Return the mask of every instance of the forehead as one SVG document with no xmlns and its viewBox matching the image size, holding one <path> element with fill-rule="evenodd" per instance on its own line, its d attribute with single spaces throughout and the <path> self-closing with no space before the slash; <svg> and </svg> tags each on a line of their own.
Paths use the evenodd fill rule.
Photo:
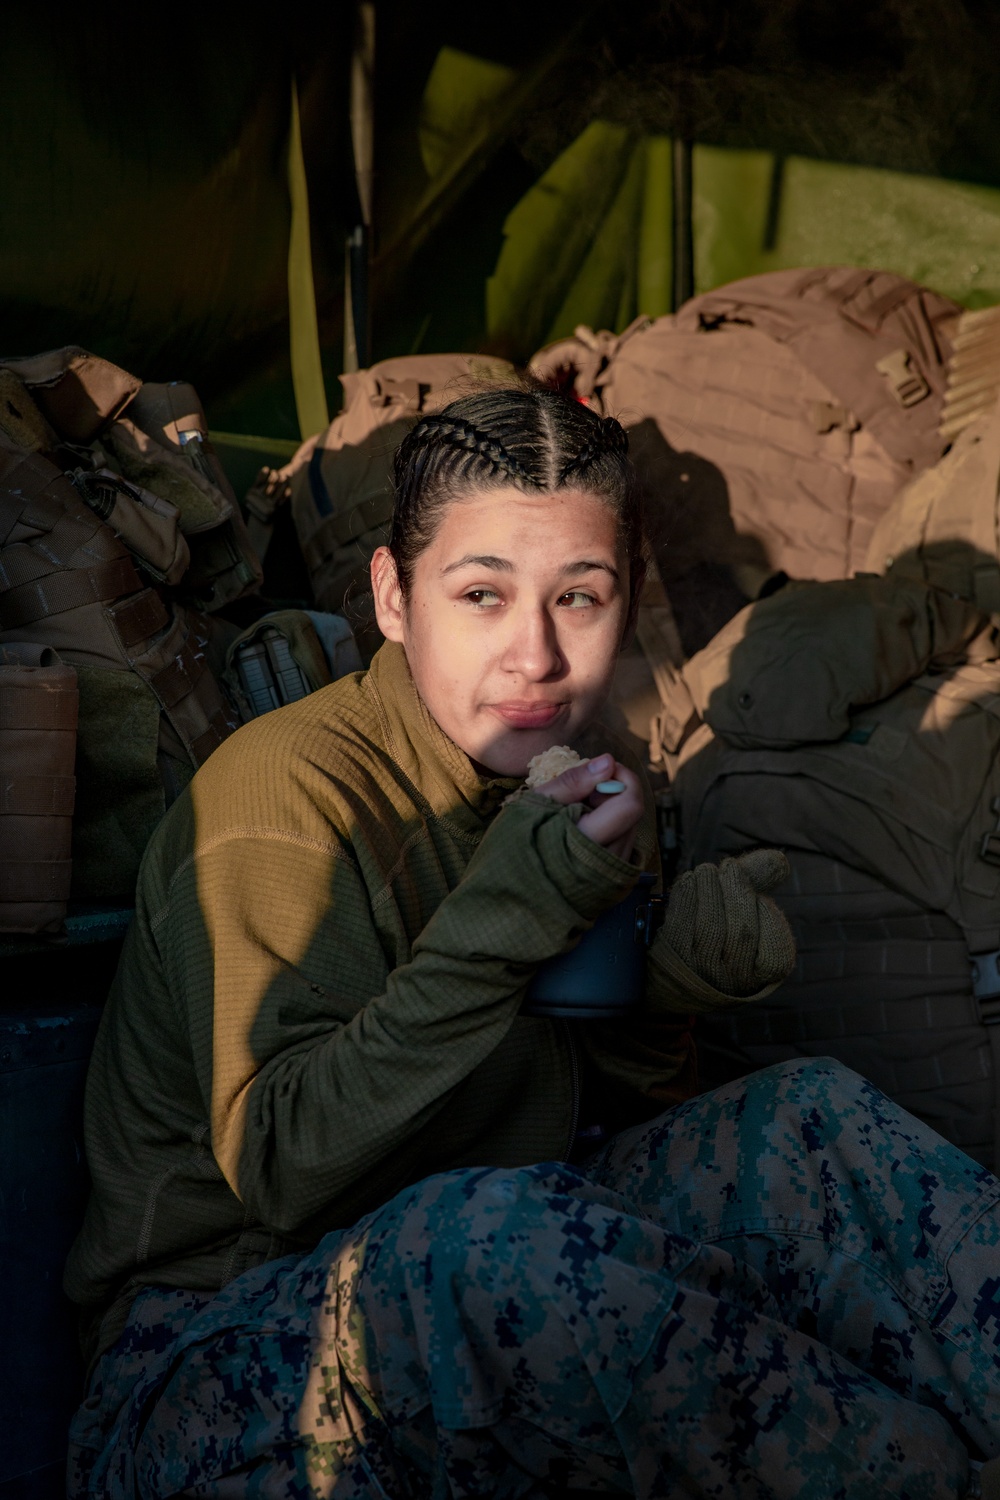
<svg viewBox="0 0 1000 1500">
<path fill-rule="evenodd" d="M 617 518 L 611 504 L 592 493 L 568 488 L 542 493 L 525 493 L 512 486 L 486 491 L 473 491 L 453 499 L 445 507 L 429 550 L 438 562 L 445 563 L 450 552 L 473 550 L 509 557 L 567 550 L 578 554 L 584 541 L 588 550 L 599 548 L 613 558 L 619 549 Z"/>
</svg>

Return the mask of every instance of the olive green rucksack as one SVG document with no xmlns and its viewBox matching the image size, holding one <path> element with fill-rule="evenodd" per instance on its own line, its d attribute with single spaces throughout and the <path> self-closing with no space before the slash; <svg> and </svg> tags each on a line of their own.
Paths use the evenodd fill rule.
<svg viewBox="0 0 1000 1500">
<path fill-rule="evenodd" d="M 984 1164 L 1000 1164 L 1000 661 L 988 619 L 973 606 L 903 577 L 798 586 L 748 608 L 679 674 L 674 723 L 685 721 L 671 759 L 684 866 L 764 844 L 787 851 L 793 877 L 775 896 L 790 918 L 799 947 L 794 976 L 762 1004 L 704 1021 L 698 1041 L 704 1080 L 709 1086 L 786 1057 L 823 1054 L 839 1057 Z"/>
</svg>

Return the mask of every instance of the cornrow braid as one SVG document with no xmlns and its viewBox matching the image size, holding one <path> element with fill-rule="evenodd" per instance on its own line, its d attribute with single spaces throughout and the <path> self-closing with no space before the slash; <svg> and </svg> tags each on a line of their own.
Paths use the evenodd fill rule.
<svg viewBox="0 0 1000 1500">
<path fill-rule="evenodd" d="M 644 543 L 637 491 L 627 457 L 627 437 L 617 420 L 601 417 L 582 404 L 546 388 L 493 388 L 466 395 L 417 421 L 396 450 L 393 469 L 395 500 L 388 544 L 404 596 L 409 592 L 415 561 L 435 536 L 444 506 L 463 497 L 513 485 L 524 493 L 547 493 L 560 488 L 572 476 L 573 487 L 595 495 L 615 512 L 619 534 L 629 559 L 633 590 L 644 572 Z"/>
<path fill-rule="evenodd" d="M 486 460 L 498 470 L 502 470 L 524 482 L 531 483 L 531 479 L 521 462 L 507 451 L 500 441 L 460 417 L 441 414 L 431 414 L 421 419 L 403 441 L 399 454 L 409 444 L 416 446 L 422 443 L 438 441 L 447 443 L 470 454 Z"/>
<path fill-rule="evenodd" d="M 559 472 L 558 484 L 563 484 L 570 475 L 588 467 L 596 461 L 608 455 L 624 460 L 628 451 L 628 437 L 620 423 L 611 416 L 600 419 L 596 430 L 578 452 L 563 465 Z"/>
</svg>

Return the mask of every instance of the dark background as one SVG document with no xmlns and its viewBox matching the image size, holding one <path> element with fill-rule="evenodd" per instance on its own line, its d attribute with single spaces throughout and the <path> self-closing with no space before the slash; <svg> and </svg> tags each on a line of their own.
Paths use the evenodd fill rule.
<svg viewBox="0 0 1000 1500">
<path fill-rule="evenodd" d="M 289 215 L 286 166 L 290 79 L 295 75 L 300 94 L 319 320 L 331 410 L 339 404 L 336 380 L 341 365 L 343 242 L 357 211 L 347 119 L 347 77 L 354 19 L 351 4 L 297 5 L 147 15 L 88 8 L 9 8 L 0 63 L 0 351 L 17 355 L 75 341 L 151 379 L 188 378 L 199 387 L 214 427 L 295 439 L 298 431 L 288 369 L 286 257 Z M 697 140 L 1000 186 L 1000 5 L 982 0 L 744 0 L 601 5 L 511 0 L 502 7 L 378 0 L 375 252 L 372 278 L 374 357 L 411 351 L 486 347 L 482 286 L 497 262 L 505 217 L 551 162 L 596 117 L 639 132 L 683 133 Z M 457 180 L 435 194 L 419 155 L 416 128 L 426 79 L 443 45 L 503 64 L 518 72 L 517 99 Z"/>
</svg>

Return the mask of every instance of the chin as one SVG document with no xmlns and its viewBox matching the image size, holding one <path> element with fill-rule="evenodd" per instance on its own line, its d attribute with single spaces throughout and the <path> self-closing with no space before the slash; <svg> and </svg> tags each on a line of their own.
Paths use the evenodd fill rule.
<svg viewBox="0 0 1000 1500">
<path fill-rule="evenodd" d="M 498 743 L 483 747 L 478 755 L 472 756 L 478 766 L 495 775 L 510 777 L 527 775 L 529 760 L 556 745 L 569 744 L 582 733 L 582 728 L 564 725 L 541 731 L 521 731 L 513 730 Z"/>
</svg>

